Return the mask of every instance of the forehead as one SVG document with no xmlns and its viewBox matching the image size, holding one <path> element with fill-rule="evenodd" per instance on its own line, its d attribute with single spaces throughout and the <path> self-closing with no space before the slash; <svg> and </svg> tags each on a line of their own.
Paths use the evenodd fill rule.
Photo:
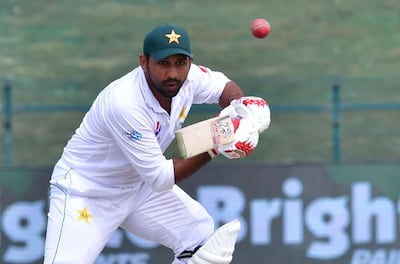
<svg viewBox="0 0 400 264">
<path fill-rule="evenodd" d="M 169 56 L 162 59 L 159 61 L 179 61 L 188 59 L 188 56 L 187 56 L 183 54 L 175 54 L 170 56 Z"/>
</svg>

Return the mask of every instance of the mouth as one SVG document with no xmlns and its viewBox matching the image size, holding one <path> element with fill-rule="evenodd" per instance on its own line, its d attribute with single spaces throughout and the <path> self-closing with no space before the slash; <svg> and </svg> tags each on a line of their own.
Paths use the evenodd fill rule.
<svg viewBox="0 0 400 264">
<path fill-rule="evenodd" d="M 179 81 L 173 80 L 169 80 L 171 81 L 166 81 L 165 83 L 167 88 L 169 89 L 167 90 L 176 90 L 179 86 Z"/>
</svg>

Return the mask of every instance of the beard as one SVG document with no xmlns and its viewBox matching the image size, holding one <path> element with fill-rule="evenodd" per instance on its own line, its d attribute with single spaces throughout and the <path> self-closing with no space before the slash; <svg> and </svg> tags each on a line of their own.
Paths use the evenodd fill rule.
<svg viewBox="0 0 400 264">
<path fill-rule="evenodd" d="M 162 96 L 167 98 L 171 98 L 175 97 L 178 93 L 183 84 L 184 83 L 180 80 L 176 79 L 170 79 L 172 78 L 162 81 L 158 81 L 153 78 L 152 74 L 148 70 L 148 81 L 150 86 L 158 92 Z"/>
</svg>

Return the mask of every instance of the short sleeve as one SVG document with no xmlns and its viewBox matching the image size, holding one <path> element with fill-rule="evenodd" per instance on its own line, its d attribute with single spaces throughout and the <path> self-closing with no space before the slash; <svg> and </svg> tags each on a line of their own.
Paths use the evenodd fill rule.
<svg viewBox="0 0 400 264">
<path fill-rule="evenodd" d="M 191 70 L 189 74 L 188 78 L 193 86 L 194 92 L 193 104 L 204 104 L 202 103 L 211 104 L 215 104 L 219 102 L 219 99 L 227 82 L 231 80 L 224 74 L 222 72 L 214 71 L 209 68 L 202 66 L 192 64 Z"/>
</svg>

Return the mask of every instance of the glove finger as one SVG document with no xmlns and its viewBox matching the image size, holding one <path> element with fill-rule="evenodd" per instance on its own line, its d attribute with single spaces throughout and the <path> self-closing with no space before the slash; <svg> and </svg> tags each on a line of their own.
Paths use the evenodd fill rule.
<svg viewBox="0 0 400 264">
<path fill-rule="evenodd" d="M 237 118 L 238 116 L 238 115 L 235 109 L 232 105 L 230 105 L 226 107 L 220 111 L 219 116 L 230 116 L 232 118 Z"/>
<path fill-rule="evenodd" d="M 238 116 L 242 117 L 243 118 L 248 118 L 252 115 L 251 114 L 249 110 L 246 106 L 239 101 L 237 100 L 233 100 L 231 103 L 231 104 L 234 108 Z"/>
</svg>

